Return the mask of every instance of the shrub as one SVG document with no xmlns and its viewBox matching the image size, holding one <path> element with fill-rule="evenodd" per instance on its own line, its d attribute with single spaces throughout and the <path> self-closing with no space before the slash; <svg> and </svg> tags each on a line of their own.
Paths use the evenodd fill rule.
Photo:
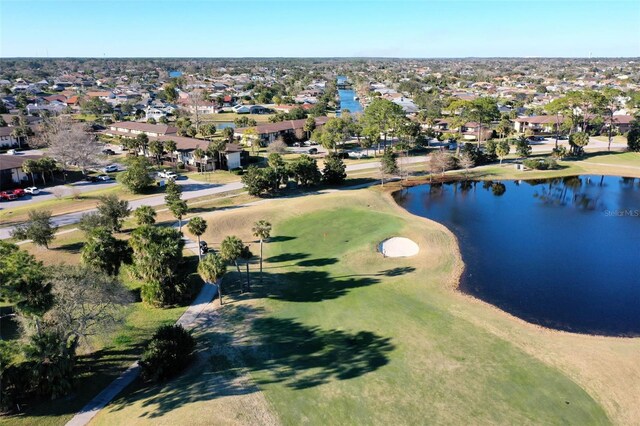
<svg viewBox="0 0 640 426">
<path fill-rule="evenodd" d="M 544 159 L 527 159 L 523 161 L 524 166 L 531 169 L 540 170 L 544 170 L 553 169 L 557 168 L 557 162 L 552 158 L 546 158 Z"/>
<path fill-rule="evenodd" d="M 559 148 L 554 148 L 552 151 L 552 157 L 557 159 L 561 159 L 567 156 L 567 151 L 566 147 L 562 146 L 557 147 Z"/>
<path fill-rule="evenodd" d="M 243 175 L 244 171 L 245 170 L 241 167 L 236 167 L 238 168 L 231 169 L 230 171 L 232 174 L 240 176 Z"/>
<path fill-rule="evenodd" d="M 141 377 L 147 381 L 158 382 L 173 377 L 187 367 L 192 358 L 195 347 L 195 340 L 181 325 L 166 325 L 158 328 L 143 354 L 139 364 L 141 369 Z"/>
<path fill-rule="evenodd" d="M 331 153 L 326 157 L 325 162 L 322 179 L 328 184 L 334 185 L 343 183 L 347 176 L 346 171 L 346 167 L 344 163 L 340 154 Z"/>
</svg>

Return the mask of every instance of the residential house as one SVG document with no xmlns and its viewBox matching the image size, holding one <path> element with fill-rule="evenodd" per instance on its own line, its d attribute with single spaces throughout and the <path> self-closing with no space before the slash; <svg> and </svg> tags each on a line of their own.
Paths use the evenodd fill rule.
<svg viewBox="0 0 640 426">
<path fill-rule="evenodd" d="M 9 187 L 13 187 L 29 180 L 29 176 L 22 171 L 22 166 L 25 161 L 30 159 L 37 160 L 41 158 L 41 156 L 27 155 L 10 155 L 0 154 L 0 188 L 4 189 Z"/>
<path fill-rule="evenodd" d="M 519 117 L 514 120 L 514 130 L 519 133 L 524 133 L 528 131 L 532 132 L 533 134 L 546 133 L 555 133 L 557 129 L 557 125 L 564 123 L 564 118 L 561 116 L 557 117 L 556 115 L 542 115 L 538 116 Z"/>
<path fill-rule="evenodd" d="M 8 149 L 11 148 L 19 148 L 23 144 L 27 142 L 27 136 L 22 136 L 16 137 L 14 134 L 14 130 L 16 130 L 16 127 L 6 126 L 4 127 L 0 127 L 0 148 Z"/>
<path fill-rule="evenodd" d="M 104 133 L 110 136 L 118 136 L 134 138 L 139 134 L 145 133 L 150 137 L 157 137 L 177 134 L 177 128 L 166 124 L 154 124 L 135 122 L 118 122 L 109 125 L 109 127 Z"/>
<path fill-rule="evenodd" d="M 236 137 L 242 137 L 247 129 L 255 129 L 257 136 L 261 142 L 269 144 L 280 137 L 294 136 L 297 131 L 303 131 L 306 119 L 301 119 L 297 120 L 290 120 L 274 123 L 257 124 L 257 126 L 240 128 L 236 128 L 234 133 Z M 328 117 L 323 116 L 315 118 L 316 128 L 323 126 L 328 121 Z"/>
<path fill-rule="evenodd" d="M 90 98 L 94 98 L 96 97 L 105 101 L 109 99 L 115 99 L 115 96 L 113 92 L 107 91 L 90 91 L 86 93 L 86 96 Z"/>
<path fill-rule="evenodd" d="M 190 103 L 186 103 L 186 109 L 192 114 L 196 114 L 196 112 L 199 114 L 214 114 L 218 113 L 221 109 L 216 102 L 210 101 L 203 101 L 195 105 Z"/>
<path fill-rule="evenodd" d="M 236 105 L 232 110 L 238 114 L 263 114 L 268 113 L 268 110 L 264 107 L 260 105 Z"/>
<path fill-rule="evenodd" d="M 143 133 L 147 134 L 149 140 L 159 140 L 165 142 L 170 140 L 176 143 L 176 152 L 173 153 L 173 159 L 186 165 L 194 169 L 198 168 L 200 162 L 192 155 L 196 148 L 206 149 L 209 143 L 207 140 L 178 136 L 176 127 L 163 124 L 154 124 L 135 122 L 119 122 L 111 125 L 101 133 L 111 136 L 118 136 L 126 138 L 134 138 L 139 134 Z M 227 144 L 224 154 L 219 158 L 210 158 L 206 157 L 199 161 L 204 162 L 203 167 L 206 170 L 221 169 L 232 169 L 244 166 L 248 162 L 248 157 L 244 150 L 233 144 Z M 140 150 L 139 154 L 145 154 L 144 150 Z M 167 153 L 166 157 L 172 157 L 170 153 Z"/>
</svg>

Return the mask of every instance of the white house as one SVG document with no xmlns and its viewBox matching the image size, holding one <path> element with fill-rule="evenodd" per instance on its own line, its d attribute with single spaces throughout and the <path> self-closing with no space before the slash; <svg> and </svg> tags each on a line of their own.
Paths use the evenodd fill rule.
<svg viewBox="0 0 640 426">
<path fill-rule="evenodd" d="M 13 127 L 9 127 L 5 126 L 6 127 L 0 127 L 0 148 L 10 148 L 19 147 L 24 141 L 24 137 L 17 137 L 13 135 L 13 131 L 17 128 Z"/>
<path fill-rule="evenodd" d="M 233 107 L 233 111 L 237 113 L 238 114 L 263 114 L 267 112 L 267 109 L 260 105 L 237 105 Z"/>
</svg>

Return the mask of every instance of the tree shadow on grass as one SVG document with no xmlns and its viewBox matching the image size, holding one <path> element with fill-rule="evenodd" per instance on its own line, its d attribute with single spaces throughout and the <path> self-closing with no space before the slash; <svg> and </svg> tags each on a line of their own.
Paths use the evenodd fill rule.
<svg viewBox="0 0 640 426">
<path fill-rule="evenodd" d="M 310 388 L 331 382 L 352 379 L 377 370 L 389 362 L 388 354 L 395 348 L 391 340 L 369 331 L 354 332 L 309 326 L 293 319 L 256 316 L 256 310 L 246 306 L 225 306 L 225 316 L 235 322 L 250 322 L 245 337 L 239 339 L 231 332 L 212 331 L 205 322 L 202 328 L 205 332 L 198 337 L 199 356 L 190 369 L 175 379 L 156 386 L 139 382 L 112 404 L 110 410 L 120 410 L 140 401 L 143 411 L 140 417 L 151 419 L 158 418 L 175 409 L 195 402 L 214 400 L 221 397 L 250 394 L 259 391 L 257 385 L 278 384 L 294 390 Z"/>
<path fill-rule="evenodd" d="M 306 267 L 315 267 L 326 266 L 334 264 L 338 262 L 338 258 L 317 258 L 315 259 L 310 259 L 301 261 L 296 264 L 297 266 Z"/>
<path fill-rule="evenodd" d="M 284 242 L 292 240 L 297 238 L 298 237 L 278 235 L 280 236 L 274 236 L 269 238 L 268 241 L 269 242 Z"/>
<path fill-rule="evenodd" d="M 15 419 L 30 420 L 29 423 L 34 423 L 36 418 L 67 415 L 76 413 L 96 395 L 121 374 L 125 368 L 138 360 L 143 349 L 143 343 L 131 345 L 123 349 L 115 348 L 107 348 L 77 357 L 76 374 L 74 381 L 74 389 L 70 394 L 54 400 L 42 398 L 31 399 L 21 404 L 22 412 L 13 416 Z M 9 424 L 11 424 L 11 417 L 9 417 Z"/>
<path fill-rule="evenodd" d="M 408 267 L 398 267 L 385 270 L 381 271 L 377 274 L 378 276 L 395 277 L 400 276 L 411 273 L 415 271 L 415 268 L 410 266 L 406 266 Z"/>
<path fill-rule="evenodd" d="M 369 286 L 378 283 L 379 279 L 372 276 L 348 276 L 336 278 L 325 271 L 311 270 L 304 270 L 273 274 L 265 274 L 266 278 L 262 284 L 257 280 L 252 287 L 252 291 L 259 297 L 264 297 L 293 302 L 316 302 L 338 298 L 346 294 L 352 289 Z"/>
<path fill-rule="evenodd" d="M 278 263 L 283 262 L 300 260 L 309 257 L 309 254 L 305 253 L 284 253 L 279 255 L 273 256 L 265 259 L 264 258 L 265 262 L 274 263 Z"/>
<path fill-rule="evenodd" d="M 388 363 L 387 355 L 394 347 L 389 338 L 385 338 L 369 331 L 361 331 L 354 333 L 341 330 L 327 330 L 314 326 L 308 326 L 292 319 L 267 317 L 254 320 L 250 332 L 253 339 L 259 341 L 259 346 L 252 351 L 248 358 L 251 372 L 261 372 L 257 380 L 258 384 L 279 383 L 294 389 L 302 389 L 320 385 L 335 380 L 347 380 L 374 371 Z"/>
<path fill-rule="evenodd" d="M 82 241 L 78 241 L 80 242 L 71 243 L 55 247 L 56 252 L 57 251 L 64 251 L 73 254 L 78 254 L 84 245 L 85 243 Z"/>
</svg>

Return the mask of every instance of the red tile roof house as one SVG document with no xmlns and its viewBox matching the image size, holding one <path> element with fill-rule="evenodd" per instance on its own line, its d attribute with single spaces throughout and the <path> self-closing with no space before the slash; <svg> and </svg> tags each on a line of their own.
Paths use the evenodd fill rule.
<svg viewBox="0 0 640 426">
<path fill-rule="evenodd" d="M 115 94 L 109 91 L 90 91 L 86 93 L 86 96 L 90 98 L 95 98 L 95 97 L 99 98 L 103 100 L 111 99 L 115 98 Z"/>
<path fill-rule="evenodd" d="M 172 141 L 176 143 L 177 150 L 173 154 L 173 159 L 190 167 L 194 170 L 198 168 L 199 163 L 193 155 L 193 152 L 198 146 L 205 151 L 210 141 L 200 139 L 178 136 L 176 127 L 171 126 L 164 124 L 154 124 L 135 122 L 118 122 L 110 125 L 108 129 L 105 130 L 101 133 L 110 136 L 129 138 L 134 138 L 139 134 L 143 133 L 147 134 L 149 140 Z M 204 170 L 223 169 L 232 169 L 244 166 L 248 158 L 242 149 L 236 144 L 227 144 L 224 156 L 220 159 L 206 157 L 200 161 L 204 164 Z M 170 160 L 171 156 L 168 152 L 166 158 Z M 145 154 L 141 150 L 138 154 Z"/>
<path fill-rule="evenodd" d="M 236 137 L 242 137 L 245 131 L 249 129 L 255 129 L 257 134 L 261 141 L 268 144 L 274 141 L 279 137 L 285 136 L 287 134 L 295 135 L 297 130 L 303 130 L 306 119 L 300 119 L 298 120 L 288 120 L 276 123 L 272 123 L 258 124 L 257 126 L 240 128 L 236 128 L 234 133 Z M 327 122 L 329 118 L 325 116 L 315 117 L 316 126 L 317 128 L 322 126 Z"/>
</svg>

